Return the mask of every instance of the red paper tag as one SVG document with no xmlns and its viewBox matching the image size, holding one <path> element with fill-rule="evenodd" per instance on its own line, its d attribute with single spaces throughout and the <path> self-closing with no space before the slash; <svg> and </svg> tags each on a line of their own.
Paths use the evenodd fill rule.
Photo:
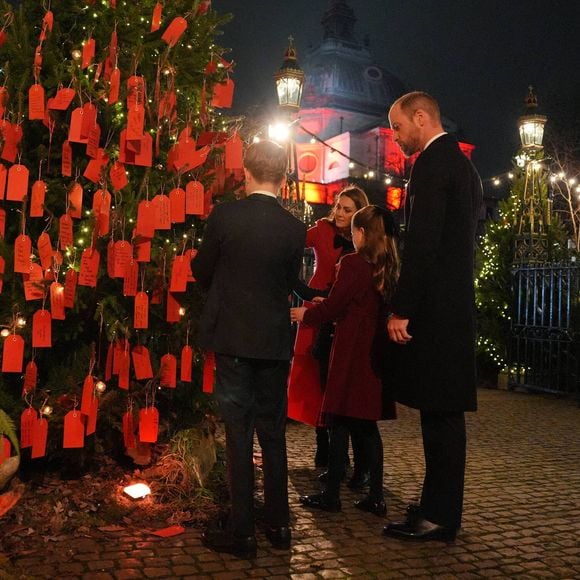
<svg viewBox="0 0 580 580">
<path fill-rule="evenodd" d="M 88 133 L 88 140 L 86 150 L 86 155 L 92 158 L 96 158 L 98 155 L 100 138 L 101 134 L 101 128 L 96 122 L 90 129 Z"/>
<path fill-rule="evenodd" d="M 115 242 L 114 259 L 114 278 L 121 278 L 125 276 L 127 264 L 132 258 L 132 246 L 127 240 L 119 240 Z"/>
<path fill-rule="evenodd" d="M 189 259 L 184 255 L 179 255 L 174 258 L 172 266 L 169 292 L 185 292 L 187 288 L 187 280 L 189 268 Z"/>
<path fill-rule="evenodd" d="M 42 180 L 38 180 L 33 184 L 32 189 L 30 205 L 30 217 L 43 217 L 44 213 L 44 205 L 46 190 L 46 183 Z"/>
<path fill-rule="evenodd" d="M 180 311 L 181 307 L 179 303 L 170 292 L 167 292 L 167 299 L 166 318 L 167 322 L 174 323 L 179 322 L 181 318 Z"/>
<path fill-rule="evenodd" d="M 233 170 L 241 169 L 243 166 L 243 143 L 238 134 L 236 132 L 231 139 L 225 143 L 225 168 Z"/>
<path fill-rule="evenodd" d="M 65 308 L 73 308 L 74 306 L 76 294 L 76 289 L 78 281 L 78 276 L 77 272 L 73 268 L 69 268 L 65 275 L 64 303 Z"/>
<path fill-rule="evenodd" d="M 24 345 L 24 341 L 22 337 L 18 335 L 12 334 L 5 338 L 2 359 L 2 372 L 12 372 L 21 373 L 23 365 Z"/>
<path fill-rule="evenodd" d="M 64 292 L 64 288 L 63 285 L 56 281 L 51 283 L 50 288 L 50 298 L 51 314 L 53 319 L 58 320 L 65 320 Z"/>
<path fill-rule="evenodd" d="M 137 213 L 137 219 L 135 231 L 137 235 L 149 238 L 153 238 L 155 234 L 155 223 L 156 219 L 155 212 L 155 206 L 151 201 L 144 200 L 139 203 Z"/>
<path fill-rule="evenodd" d="M 62 145 L 62 149 L 61 172 L 62 176 L 71 177 L 72 175 L 72 148 L 69 141 L 65 140 Z"/>
<path fill-rule="evenodd" d="M 163 34 L 162 39 L 172 48 L 178 41 L 187 28 L 187 21 L 182 17 L 175 17 L 171 23 L 167 28 Z"/>
<path fill-rule="evenodd" d="M 134 75 L 127 79 L 127 109 L 129 110 L 137 104 L 144 106 L 145 84 L 145 79 L 141 76 Z"/>
<path fill-rule="evenodd" d="M 99 147 L 96 158 L 90 160 L 85 169 L 83 176 L 88 179 L 94 183 L 98 183 L 100 180 L 104 171 L 104 169 L 108 162 L 108 156 L 105 150 Z"/>
<path fill-rule="evenodd" d="M 124 444 L 126 449 L 134 449 L 136 445 L 135 431 L 133 415 L 131 411 L 127 411 L 123 416 L 122 422 L 123 426 L 123 430 Z"/>
<path fill-rule="evenodd" d="M 139 329 L 148 329 L 149 298 L 145 292 L 138 292 L 135 297 L 134 306 L 134 328 Z"/>
<path fill-rule="evenodd" d="M 170 215 L 172 223 L 185 223 L 185 191 L 180 188 L 175 188 L 169 193 L 170 205 Z"/>
<path fill-rule="evenodd" d="M 68 193 L 69 204 L 69 213 L 71 217 L 76 218 L 82 218 L 82 211 L 83 189 L 79 182 L 74 182 L 71 186 Z"/>
<path fill-rule="evenodd" d="M 212 101 L 212 106 L 218 108 L 229 108 L 232 106 L 234 89 L 234 81 L 230 78 L 222 83 L 216 83 L 214 86 L 214 91 Z"/>
<path fill-rule="evenodd" d="M 137 292 L 139 269 L 139 264 L 137 260 L 131 258 L 127 263 L 125 272 L 123 288 L 123 296 L 135 296 Z"/>
<path fill-rule="evenodd" d="M 45 232 L 38 237 L 37 243 L 37 247 L 39 254 L 41 264 L 43 270 L 49 269 L 52 265 L 52 259 L 53 251 L 49 234 Z"/>
<path fill-rule="evenodd" d="M 128 184 L 128 180 L 125 168 L 123 164 L 117 161 L 115 161 L 111 167 L 109 173 L 111 184 L 115 190 L 121 190 Z"/>
<path fill-rule="evenodd" d="M 34 313 L 33 317 L 32 338 L 32 348 L 48 348 L 52 347 L 51 332 L 51 322 L 52 318 L 50 312 L 47 310 L 41 309 Z"/>
<path fill-rule="evenodd" d="M 123 345 L 123 350 L 119 353 L 117 358 L 119 366 L 118 369 L 118 384 L 119 388 L 126 390 L 129 388 L 130 380 L 130 362 L 131 362 L 129 349 Z"/>
<path fill-rule="evenodd" d="M 84 447 L 84 434 L 85 428 L 83 418 L 80 412 L 76 410 L 72 410 L 67 413 L 64 418 L 63 448 L 80 448 Z"/>
<path fill-rule="evenodd" d="M 139 238 L 134 242 L 135 252 L 135 258 L 137 262 L 150 262 L 151 258 L 151 241 L 145 238 Z"/>
<path fill-rule="evenodd" d="M 24 382 L 23 387 L 23 392 L 26 393 L 30 392 L 36 389 L 37 383 L 38 371 L 36 363 L 32 360 L 27 363 L 25 370 Z"/>
<path fill-rule="evenodd" d="M 99 399 L 95 397 L 91 402 L 90 411 L 87 417 L 86 422 L 86 435 L 88 436 L 94 434 L 96 430 L 96 427 L 98 411 Z"/>
<path fill-rule="evenodd" d="M 203 215 L 204 211 L 204 188 L 202 183 L 198 181 L 189 181 L 186 186 L 186 214 L 193 215 Z"/>
<path fill-rule="evenodd" d="M 29 120 L 44 120 L 45 114 L 45 95 L 43 87 L 39 84 L 33 84 L 29 90 Z"/>
<path fill-rule="evenodd" d="M 48 421 L 43 418 L 39 418 L 35 424 L 33 430 L 33 440 L 31 456 L 31 459 L 43 457 L 45 456 L 48 430 Z"/>
<path fill-rule="evenodd" d="M 81 68 L 83 69 L 87 68 L 91 64 L 95 54 L 95 41 L 93 38 L 89 38 L 83 45 L 82 56 Z"/>
<path fill-rule="evenodd" d="M 100 255 L 98 251 L 92 248 L 88 248 L 83 251 L 81 259 L 80 270 L 78 280 L 78 284 L 82 286 L 96 287 L 100 261 Z"/>
<path fill-rule="evenodd" d="M 30 239 L 27 235 L 21 234 L 15 239 L 14 246 L 14 272 L 28 274 L 30 271 L 31 262 L 30 257 L 32 249 L 32 244 Z"/>
<path fill-rule="evenodd" d="M 57 91 L 55 97 L 51 101 L 49 108 L 53 110 L 66 110 L 70 105 L 75 95 L 75 90 L 72 88 L 62 88 Z"/>
<path fill-rule="evenodd" d="M 154 207 L 155 229 L 160 230 L 167 230 L 171 229 L 170 201 L 168 196 L 162 194 L 158 194 L 153 198 L 152 203 Z"/>
<path fill-rule="evenodd" d="M 87 375 L 84 380 L 82 394 L 81 399 L 81 403 L 80 412 L 85 415 L 89 415 L 91 411 L 92 401 L 95 397 L 94 390 L 94 380 L 91 375 Z"/>
<path fill-rule="evenodd" d="M 128 144 L 138 144 L 138 141 L 127 141 L 127 130 L 122 130 L 120 138 L 119 160 L 123 163 L 141 166 L 152 167 L 153 149 L 153 141 L 151 135 L 148 133 L 144 133 L 140 142 L 138 152 L 129 148 Z"/>
<path fill-rule="evenodd" d="M 6 196 L 6 201 L 16 201 L 21 202 L 28 193 L 29 171 L 24 165 L 17 164 L 12 166 L 8 172 L 8 178 Z"/>
<path fill-rule="evenodd" d="M 154 8 L 152 17 L 151 28 L 151 32 L 157 31 L 160 27 L 161 18 L 162 14 L 162 4 L 159 2 L 157 2 Z"/>
<path fill-rule="evenodd" d="M 206 352 L 205 357 L 203 369 L 203 376 L 202 391 L 205 393 L 212 393 L 213 391 L 214 380 L 215 372 L 215 354 L 212 352 Z"/>
<path fill-rule="evenodd" d="M 180 380 L 183 382 L 191 382 L 192 380 L 193 349 L 189 345 L 185 345 L 182 349 L 181 355 L 180 366 Z"/>
<path fill-rule="evenodd" d="M 120 68 L 115 68 L 111 74 L 108 99 L 108 104 L 111 105 L 117 102 L 119 97 L 120 81 Z"/>
<path fill-rule="evenodd" d="M 149 350 L 144 346 L 140 345 L 133 348 L 132 353 L 132 357 L 135 375 L 136 380 L 144 380 L 152 378 L 154 376 L 150 360 Z"/>
<path fill-rule="evenodd" d="M 143 105 L 136 105 L 128 110 L 126 139 L 129 141 L 136 140 L 140 141 L 142 139 L 144 130 L 145 111 Z"/>
<path fill-rule="evenodd" d="M 63 214 L 59 219 L 59 240 L 60 246 L 63 250 L 68 247 L 73 246 L 74 241 L 73 236 L 73 225 L 72 218 L 67 214 Z"/>
<path fill-rule="evenodd" d="M 33 439 L 33 429 L 35 424 L 38 419 L 38 414 L 36 410 L 28 406 L 21 414 L 20 427 L 20 447 L 25 448 L 32 447 Z"/>
<path fill-rule="evenodd" d="M 3 164 L 0 164 L 0 199 L 4 199 L 5 198 L 6 188 L 7 182 L 8 172 L 6 168 Z"/>
<path fill-rule="evenodd" d="M 72 112 L 69 127 L 68 141 L 73 142 L 86 144 L 88 140 L 88 137 L 83 137 L 81 132 L 83 123 L 84 112 L 82 107 L 76 107 Z"/>
<path fill-rule="evenodd" d="M 139 440 L 144 443 L 146 442 L 153 443 L 157 441 L 159 416 L 157 409 L 154 406 L 139 410 Z"/>
</svg>

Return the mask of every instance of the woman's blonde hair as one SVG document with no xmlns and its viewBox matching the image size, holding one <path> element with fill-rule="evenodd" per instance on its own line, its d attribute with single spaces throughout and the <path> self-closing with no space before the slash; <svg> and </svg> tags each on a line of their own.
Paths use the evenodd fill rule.
<svg viewBox="0 0 580 580">
<path fill-rule="evenodd" d="M 375 205 L 368 205 L 355 213 L 352 222 L 353 226 L 364 230 L 364 245 L 356 250 L 360 255 L 373 265 L 373 280 L 375 287 L 388 303 L 394 295 L 399 275 L 400 265 L 397 244 L 398 229 L 392 213 Z"/>
<path fill-rule="evenodd" d="M 330 222 L 334 223 L 335 219 L 336 205 L 341 196 L 345 196 L 353 201 L 357 210 L 369 205 L 369 201 L 365 192 L 357 186 L 353 185 L 348 185 L 337 194 L 335 203 L 327 218 Z"/>
</svg>

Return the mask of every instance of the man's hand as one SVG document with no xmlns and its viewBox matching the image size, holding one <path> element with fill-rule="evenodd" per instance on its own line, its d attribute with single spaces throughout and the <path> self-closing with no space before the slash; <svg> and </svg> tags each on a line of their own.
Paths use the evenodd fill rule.
<svg viewBox="0 0 580 580">
<path fill-rule="evenodd" d="M 291 321 L 294 322 L 302 322 L 306 308 L 304 307 L 298 307 L 294 308 L 291 308 L 290 311 Z"/>
<path fill-rule="evenodd" d="M 387 325 L 387 329 L 390 339 L 397 344 L 405 344 L 411 340 L 412 336 L 408 334 L 407 330 L 409 319 L 405 319 L 393 314 L 389 319 Z"/>
</svg>

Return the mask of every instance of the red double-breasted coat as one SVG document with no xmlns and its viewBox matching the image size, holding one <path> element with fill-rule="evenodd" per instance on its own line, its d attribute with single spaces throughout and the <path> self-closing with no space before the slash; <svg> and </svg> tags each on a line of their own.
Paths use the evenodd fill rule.
<svg viewBox="0 0 580 580">
<path fill-rule="evenodd" d="M 382 298 L 374 287 L 372 266 L 357 253 L 344 256 L 340 261 L 335 282 L 326 300 L 309 308 L 305 313 L 303 321 L 305 325 L 316 326 L 328 321 L 337 321 L 330 360 L 328 377 L 322 403 L 322 415 L 331 414 L 370 420 L 395 418 L 395 409 L 393 401 L 383 401 L 380 365 L 384 352 L 379 351 L 385 331 L 382 318 L 383 306 Z"/>
<path fill-rule="evenodd" d="M 297 332 L 294 351 L 288 384 L 288 417 L 312 425 L 318 425 L 322 401 L 322 390 L 320 380 L 320 369 L 318 360 L 312 356 L 312 348 L 317 332 L 317 328 L 300 324 Z M 336 271 L 336 264 L 342 253 L 342 248 L 334 246 L 334 240 L 338 230 L 332 222 L 326 219 L 321 219 L 307 232 L 306 247 L 313 248 L 315 257 L 315 270 L 313 276 L 309 282 L 309 286 L 318 290 L 329 290 L 334 282 Z M 309 307 L 312 303 L 304 302 L 305 307 Z"/>
</svg>

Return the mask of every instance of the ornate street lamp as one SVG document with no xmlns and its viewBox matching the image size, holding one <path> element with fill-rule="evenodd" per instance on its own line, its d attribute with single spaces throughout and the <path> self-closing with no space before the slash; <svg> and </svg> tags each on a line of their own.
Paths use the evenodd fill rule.
<svg viewBox="0 0 580 580">
<path fill-rule="evenodd" d="M 278 102 L 281 109 L 291 112 L 297 112 L 300 107 L 304 82 L 304 73 L 300 67 L 297 60 L 297 52 L 293 42 L 293 37 L 289 36 L 289 44 L 284 55 L 284 61 L 281 67 L 273 76 L 275 80 L 278 98 Z"/>
<path fill-rule="evenodd" d="M 533 91 L 533 87 L 530 85 L 528 95 L 526 98 L 526 113 L 518 119 L 518 123 L 520 136 L 522 147 L 525 152 L 536 151 L 543 149 L 543 143 L 544 127 L 547 121 L 547 117 L 542 115 L 537 114 L 538 103 L 537 98 Z"/>
</svg>

